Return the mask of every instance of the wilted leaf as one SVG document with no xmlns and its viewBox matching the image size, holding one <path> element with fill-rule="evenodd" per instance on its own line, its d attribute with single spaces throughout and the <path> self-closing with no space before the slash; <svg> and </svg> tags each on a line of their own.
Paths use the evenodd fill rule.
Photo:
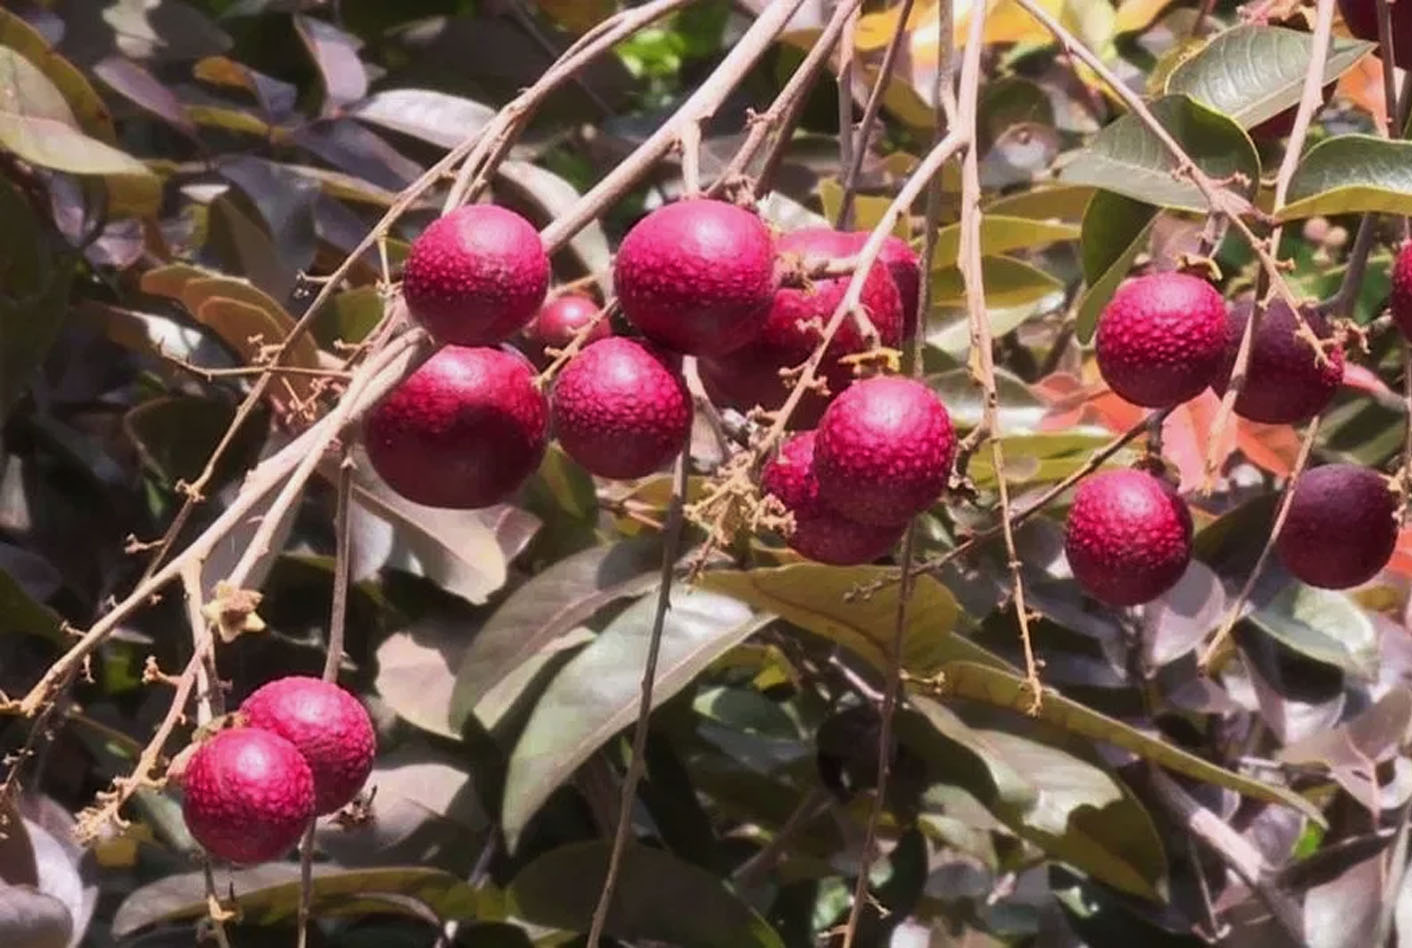
<svg viewBox="0 0 1412 948">
<path fill-rule="evenodd" d="M 656 849 L 630 843 L 623 855 L 616 889 L 607 918 L 606 931 L 619 939 L 635 942 L 652 940 L 692 948 L 783 948 L 784 943 L 767 922 L 729 890 L 713 874 Z M 514 912 L 532 923 L 576 931 L 587 931 L 606 876 L 610 845 L 607 841 L 594 841 L 561 847 L 538 858 L 518 874 L 507 893 Z"/>
<path fill-rule="evenodd" d="M 1412 142 L 1389 140 L 1369 135 L 1339 135 L 1320 142 L 1305 154 L 1291 179 L 1286 204 L 1278 216 L 1282 220 L 1294 220 L 1317 216 L 1372 212 L 1400 215 L 1412 214 Z"/>
<path fill-rule="evenodd" d="M 1238 122 L 1243 128 L 1250 128 L 1299 103 L 1304 82 L 1313 53 L 1313 36 L 1307 32 L 1256 24 L 1240 24 L 1215 36 L 1205 47 L 1175 68 L 1167 80 L 1167 93 L 1183 93 Z M 1334 37 L 1322 72 L 1325 84 L 1333 82 L 1376 45 L 1355 39 Z"/>
<path fill-rule="evenodd" d="M 1086 286 L 1076 314 L 1075 333 L 1080 342 L 1088 342 L 1095 332 L 1099 315 L 1128 274 L 1134 260 L 1145 246 L 1158 213 L 1155 207 L 1107 190 L 1097 190 L 1084 215 L 1080 248 Z"/>
<path fill-rule="evenodd" d="M 1158 137 L 1133 114 L 1125 114 L 1107 126 L 1061 171 L 1060 179 L 1068 183 L 1090 185 L 1111 190 L 1145 203 L 1191 211 L 1207 211 L 1206 199 L 1190 179 L 1180 174 L 1177 162 Z M 1252 198 L 1260 178 L 1260 160 L 1248 136 L 1230 119 L 1183 95 L 1169 95 L 1150 104 L 1151 112 L 1202 172 L 1245 198 Z"/>
<path fill-rule="evenodd" d="M 548 795 L 603 743 L 636 720 L 642 676 L 657 599 L 649 596 L 622 612 L 597 638 L 558 672 L 536 705 L 509 761 L 501 823 L 511 846 Z M 748 606 L 722 595 L 681 587 L 673 588 L 671 608 L 666 614 L 653 696 L 654 708 L 688 685 L 712 661 L 769 622 L 771 617 L 754 615 Z"/>
</svg>

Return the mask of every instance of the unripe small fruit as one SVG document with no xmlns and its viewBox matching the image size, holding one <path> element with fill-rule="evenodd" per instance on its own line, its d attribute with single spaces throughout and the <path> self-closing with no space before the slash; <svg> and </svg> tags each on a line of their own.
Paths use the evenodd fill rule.
<svg viewBox="0 0 1412 948">
<path fill-rule="evenodd" d="M 680 358 L 631 339 L 612 337 L 586 347 L 564 367 L 555 382 L 552 399 L 554 432 L 565 451 L 589 472 L 602 477 L 620 479 L 638 478 L 656 471 L 685 447 L 692 423 L 692 403 L 676 365 Z"/>
<path fill-rule="evenodd" d="M 1350 31 L 1355 37 L 1377 43 L 1379 39 L 1377 9 L 1379 0 L 1339 0 L 1339 8 Z M 1390 3 L 1391 27 L 1395 66 L 1405 69 L 1412 68 L 1412 4 Z"/>
<path fill-rule="evenodd" d="M 1081 481 L 1068 517 L 1065 548 L 1074 577 L 1088 595 L 1114 606 L 1129 606 L 1148 602 L 1178 583 L 1190 560 L 1193 526 L 1189 510 L 1169 484 L 1141 470 L 1111 470 L 1095 474 Z"/>
<path fill-rule="evenodd" d="M 854 565 L 872 562 L 887 553 L 900 539 L 906 526 L 875 526 L 858 523 L 839 514 L 822 501 L 813 467 L 816 432 L 808 431 L 793 436 L 784 442 L 777 456 L 767 463 L 761 473 L 761 486 L 765 492 L 774 495 L 793 516 L 795 526 L 787 539 L 788 546 L 809 559 L 832 565 Z"/>
<path fill-rule="evenodd" d="M 579 293 L 564 293 L 547 302 L 532 321 L 524 328 L 524 334 L 529 345 L 531 358 L 542 364 L 548 363 L 544 350 L 548 348 L 564 349 L 583 328 L 599 316 L 600 308 L 593 299 Z M 584 341 L 585 345 L 613 335 L 608 319 L 599 319 Z"/>
<path fill-rule="evenodd" d="M 1210 385 L 1223 362 L 1226 345 L 1226 309 L 1222 296 L 1207 281 L 1179 272 L 1152 273 L 1124 282 L 1104 309 L 1098 324 L 1095 346 L 1098 366 L 1106 383 L 1123 399 L 1146 408 L 1166 408 L 1194 398 Z"/>
<path fill-rule="evenodd" d="M 1324 359 L 1320 361 L 1310 344 L 1296 334 L 1298 316 L 1284 301 L 1274 300 L 1268 306 L 1253 337 L 1245 382 L 1234 404 L 1234 413 L 1249 420 L 1272 424 L 1293 424 L 1306 420 L 1325 408 L 1342 382 L 1344 357 L 1341 345 L 1326 346 Z M 1245 326 L 1253 310 L 1253 302 L 1245 301 L 1231 307 L 1228 315 L 1226 356 L 1212 387 L 1221 396 L 1225 393 Z M 1322 316 L 1310 312 L 1306 323 L 1319 339 L 1329 339 L 1331 331 Z"/>
<path fill-rule="evenodd" d="M 322 815 L 338 811 L 355 797 L 371 772 L 376 752 L 376 738 L 371 721 L 362 704 L 352 695 L 335 684 L 307 676 L 290 676 L 270 682 L 253 692 L 240 707 L 250 726 L 277 734 L 292 743 L 309 766 L 314 784 L 316 813 Z"/>
<path fill-rule="evenodd" d="M 1375 576 L 1388 563 L 1398 540 L 1398 499 L 1385 477 L 1372 470 L 1351 464 L 1330 464 L 1304 472 L 1296 482 L 1287 517 L 1275 544 L 1278 554 L 1289 572 L 1307 584 L 1324 588 L 1342 589 L 1360 585 Z"/>
<path fill-rule="evenodd" d="M 1394 320 L 1406 339 L 1412 340 L 1412 241 L 1407 241 L 1401 247 L 1395 259 L 1391 275 L 1391 285 L 1390 308 Z"/>
<path fill-rule="evenodd" d="M 388 486 L 411 501 L 428 506 L 467 509 L 487 507 L 505 500 L 539 466 L 547 441 L 548 403 L 534 384 L 533 369 L 525 357 L 511 350 L 446 346 L 389 393 L 369 413 L 364 428 L 365 447 L 373 467 Z"/>
<path fill-rule="evenodd" d="M 637 223 L 621 242 L 614 269 L 614 285 L 625 316 L 650 340 L 678 352 L 709 356 L 720 355 L 744 345 L 760 330 L 766 320 L 777 283 L 774 243 L 768 229 L 756 215 L 729 203 L 706 199 L 688 199 L 661 207 Z"/>
<path fill-rule="evenodd" d="M 767 321 L 757 336 L 743 347 L 716 359 L 702 360 L 700 370 L 704 386 L 714 402 L 746 411 L 756 406 L 771 410 L 781 407 L 790 392 L 779 371 L 805 363 L 822 337 L 822 331 L 844 296 L 851 276 L 816 278 L 808 288 L 784 287 L 776 292 Z M 818 371 L 830 390 L 827 398 L 813 391 L 806 393 L 789 421 L 792 427 L 811 427 L 817 422 L 830 400 L 854 382 L 853 367 L 841 361 L 844 357 L 866 351 L 868 346 L 854 318 L 844 319 L 830 344 Z M 881 344 L 894 348 L 900 344 L 904 319 L 901 297 L 885 264 L 875 263 L 864 280 L 860 302 L 878 332 Z M 854 236 L 825 228 L 807 228 L 784 235 L 778 242 L 779 250 L 809 258 L 845 258 L 856 252 Z"/>
<path fill-rule="evenodd" d="M 314 784 L 310 768 L 294 745 L 275 733 L 253 728 L 237 728 L 219 732 L 196 749 L 182 775 L 184 820 L 193 837 L 213 855 L 237 864 L 253 864 L 277 858 L 294 846 L 315 814 Z"/>
<path fill-rule="evenodd" d="M 816 432 L 814 469 L 822 497 L 836 511 L 857 522 L 881 526 L 898 526 L 935 503 L 948 483 L 955 447 L 955 435 L 948 413 L 937 395 L 917 380 L 897 377 L 876 377 L 856 382 L 829 405 Z"/>
<path fill-rule="evenodd" d="M 432 222 L 412 244 L 403 272 L 403 294 L 412 315 L 440 342 L 465 346 L 494 345 L 504 340 L 531 320 L 543 301 L 549 282 L 549 262 L 538 234 L 528 222 L 512 211 L 493 205 L 469 205 L 453 211 Z"/>
</svg>

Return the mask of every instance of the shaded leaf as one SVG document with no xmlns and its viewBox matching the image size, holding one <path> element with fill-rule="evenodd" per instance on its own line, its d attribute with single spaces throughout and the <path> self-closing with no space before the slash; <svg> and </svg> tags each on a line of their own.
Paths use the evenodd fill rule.
<svg viewBox="0 0 1412 948">
<path fill-rule="evenodd" d="M 0 181 L 0 221 L 5 222 L 0 235 L 0 421 L 4 420 L 57 338 L 65 316 L 74 274 L 74 260 L 60 253 L 28 203 L 8 182 Z M 0 98 L 6 92 L 0 87 Z"/>
<path fill-rule="evenodd" d="M 10 948 L 67 948 L 73 932 L 73 921 L 67 908 L 60 900 L 26 886 L 0 884 L 0 943 Z"/>
<path fill-rule="evenodd" d="M 1412 214 L 1412 142 L 1389 140 L 1370 135 L 1340 135 L 1322 141 L 1306 152 L 1291 178 L 1286 204 L 1277 217 L 1282 220 L 1293 220 L 1316 216 L 1371 212 L 1403 215 Z"/>
<path fill-rule="evenodd" d="M 1142 609 L 1143 661 L 1151 667 L 1161 666 L 1191 652 L 1223 619 L 1226 609 L 1226 597 L 1218 575 L 1198 560 L 1192 560 L 1177 584 Z"/>
<path fill-rule="evenodd" d="M 295 27 L 316 65 L 322 79 L 326 95 L 325 109 L 349 104 L 363 98 L 367 94 L 368 78 L 366 70 L 357 53 L 362 44 L 357 37 L 324 20 L 297 13 L 294 18 Z"/>
<path fill-rule="evenodd" d="M 38 870 L 30 838 L 18 811 L 10 800 L 0 801 L 0 825 L 4 825 L 4 833 L 0 835 L 0 886 L 35 886 L 38 882 Z"/>
<path fill-rule="evenodd" d="M 375 133 L 351 119 L 341 118 L 313 123 L 297 128 L 291 135 L 292 141 L 343 171 L 378 187 L 399 192 L 423 172 L 421 167 L 400 153 Z"/>
<path fill-rule="evenodd" d="M 348 114 L 367 122 L 415 137 L 447 149 L 454 148 L 484 128 L 495 115 L 494 109 L 476 101 L 437 90 L 404 88 L 377 92 L 348 110 Z"/>
<path fill-rule="evenodd" d="M 316 247 L 314 216 L 314 200 L 319 191 L 317 183 L 289 168 L 253 156 L 237 155 L 222 159 L 217 165 L 219 173 L 240 188 L 259 212 L 278 253 L 287 266 L 300 270 L 308 270 L 313 261 Z"/>
<path fill-rule="evenodd" d="M 198 61 L 193 67 L 195 77 L 206 82 L 245 89 L 256 98 L 264 112 L 272 118 L 280 118 L 292 111 L 295 105 L 298 91 L 293 85 L 263 74 L 243 64 L 222 56 L 209 56 Z"/>
<path fill-rule="evenodd" d="M 1366 679 L 1375 678 L 1378 660 L 1377 635 L 1370 618 L 1342 592 L 1317 588 L 1290 580 L 1279 585 L 1273 596 L 1259 603 L 1249 618 L 1254 624 L 1289 648 L 1310 658 Z"/>
<path fill-rule="evenodd" d="M 729 890 L 713 874 L 655 849 L 631 843 L 623 853 L 618 880 L 604 929 L 613 936 L 629 941 L 658 941 L 690 948 L 740 948 L 744 946 L 783 948 L 784 943 L 767 922 Z M 507 893 L 514 912 L 532 923 L 575 931 L 587 930 L 606 876 L 611 843 L 594 841 L 561 847 L 538 858 L 518 874 Z"/>
<path fill-rule="evenodd" d="M 1157 216 L 1157 208 L 1107 190 L 1097 190 L 1084 215 L 1080 248 L 1086 286 L 1076 314 L 1075 331 L 1080 342 L 1088 342 L 1093 336 L 1101 312 L 1128 274 L 1134 260 L 1144 247 Z"/>
<path fill-rule="evenodd" d="M 81 48 L 101 47 L 105 50 L 115 44 L 118 51 L 127 56 L 141 60 L 184 61 L 224 52 L 231 46 L 231 39 L 205 15 L 190 5 L 179 0 L 119 0 L 106 4 L 100 21 L 86 25 L 82 16 L 69 17 L 65 44 Z"/>
<path fill-rule="evenodd" d="M 144 464 L 170 486 L 182 481 L 193 484 L 201 474 L 216 447 L 220 444 L 235 416 L 235 406 L 219 400 L 192 396 L 171 396 L 152 399 L 131 409 L 123 418 L 124 430 L 135 446 Z M 266 434 L 267 415 L 258 412 L 243 424 L 224 454 L 211 489 L 242 473 L 257 459 Z"/>
<path fill-rule="evenodd" d="M 636 720 L 642 676 L 657 599 L 649 596 L 623 611 L 596 639 L 558 672 L 536 705 L 511 755 L 505 786 L 502 819 L 505 835 L 513 846 L 524 826 L 554 789 L 564 781 L 603 743 Z M 770 621 L 770 616 L 755 616 L 746 604 L 708 591 L 678 587 L 673 590 L 670 610 L 666 614 L 653 696 L 654 709 L 688 684 L 712 661 Z"/>
<path fill-rule="evenodd" d="M 143 109 L 188 135 L 195 135 L 195 127 L 172 91 L 141 66 L 121 56 L 108 56 L 93 66 L 92 71 L 110 87 Z"/>
</svg>

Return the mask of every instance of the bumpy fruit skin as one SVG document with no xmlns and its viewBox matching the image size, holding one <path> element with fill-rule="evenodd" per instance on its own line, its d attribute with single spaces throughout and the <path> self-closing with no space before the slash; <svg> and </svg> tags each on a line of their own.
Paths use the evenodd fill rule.
<svg viewBox="0 0 1412 948">
<path fill-rule="evenodd" d="M 1326 359 L 1321 361 L 1306 342 L 1295 335 L 1298 317 L 1286 303 L 1276 299 L 1267 308 L 1253 339 L 1245 382 L 1234 404 L 1236 414 L 1249 420 L 1272 424 L 1293 424 L 1307 420 L 1327 405 L 1342 382 L 1344 357 L 1341 345 L 1325 348 Z M 1253 303 L 1246 301 L 1229 307 L 1226 354 L 1212 387 L 1219 394 L 1225 394 L 1245 325 L 1253 309 Z M 1311 312 L 1307 323 L 1319 339 L 1327 339 L 1332 333 L 1322 316 Z"/>
<path fill-rule="evenodd" d="M 677 358 L 649 345 L 618 336 L 591 344 L 570 361 L 559 374 L 553 390 L 552 405 L 555 434 L 564 450 L 589 472 L 605 478 L 626 479 L 650 475 L 684 448 L 692 424 L 691 398 L 676 366 Z"/>
<path fill-rule="evenodd" d="M 1396 546 L 1398 531 L 1398 500 L 1385 478 L 1373 470 L 1350 464 L 1330 464 L 1304 472 L 1296 483 L 1287 518 L 1276 542 L 1276 550 L 1288 571 L 1304 582 L 1322 588 L 1342 589 L 1360 585 L 1375 576 L 1387 564 Z"/>
<path fill-rule="evenodd" d="M 1065 549 L 1074 577 L 1088 595 L 1114 606 L 1129 606 L 1148 602 L 1169 589 L 1180 579 L 1190 559 L 1193 526 L 1189 510 L 1169 485 L 1144 471 L 1116 470 L 1095 474 L 1081 482 L 1068 518 Z"/>
<path fill-rule="evenodd" d="M 549 261 L 536 230 L 518 214 L 493 205 L 470 205 L 453 211 L 430 224 L 412 245 L 403 273 L 403 295 L 413 316 L 441 342 L 465 346 L 497 345 L 526 324 L 536 313 L 544 299 L 549 280 Z"/>
<path fill-rule="evenodd" d="M 793 436 L 784 442 L 777 456 L 767 463 L 761 474 L 761 486 L 766 492 L 775 496 L 793 516 L 795 527 L 787 539 L 789 547 L 809 559 L 832 565 L 853 565 L 869 563 L 886 554 L 900 539 L 906 526 L 875 526 L 858 523 L 840 515 L 822 500 L 813 467 L 816 432 L 808 431 Z"/>
<path fill-rule="evenodd" d="M 688 199 L 661 207 L 637 223 L 622 241 L 615 261 L 614 284 L 625 316 L 649 339 L 677 352 L 706 356 L 720 355 L 744 345 L 761 329 L 767 317 L 777 284 L 774 241 L 761 219 L 736 205 L 708 199 Z"/>
<path fill-rule="evenodd" d="M 1175 405 L 1195 397 L 1209 386 L 1224 361 L 1226 342 L 1226 308 L 1221 294 L 1205 280 L 1177 272 L 1161 272 L 1142 276 L 1123 283 L 1104 310 L 1097 326 L 1096 351 L 1098 366 L 1105 381 L 1121 398 L 1138 405 L 1156 409 Z"/>
<path fill-rule="evenodd" d="M 275 859 L 292 848 L 315 813 L 314 783 L 310 768 L 293 744 L 273 732 L 252 728 L 236 728 L 219 732 L 195 750 L 182 779 L 184 791 L 183 816 L 192 836 L 213 855 L 237 864 L 252 864 Z"/>
<path fill-rule="evenodd" d="M 911 339 L 917 330 L 921 272 L 919 257 L 907 242 L 890 234 L 883 242 L 878 259 L 885 266 L 892 277 L 900 296 L 904 315 L 902 339 Z M 853 241 L 853 253 L 860 251 L 870 234 L 867 230 L 850 234 Z"/>
<path fill-rule="evenodd" d="M 1403 244 L 1397 255 L 1392 269 L 1390 307 L 1394 320 L 1405 337 L 1412 340 L 1412 240 Z"/>
<path fill-rule="evenodd" d="M 547 441 L 548 403 L 533 383 L 532 367 L 522 354 L 496 349 L 446 346 L 373 407 L 364 426 L 364 442 L 373 467 L 390 488 L 413 502 L 434 507 L 477 509 L 504 501 L 539 466 Z"/>
<path fill-rule="evenodd" d="M 823 499 L 836 511 L 857 522 L 881 526 L 900 526 L 936 501 L 947 484 L 955 449 L 955 433 L 945 406 L 929 388 L 911 378 L 875 377 L 855 383 L 828 407 L 816 432 L 814 469 Z"/>
<path fill-rule="evenodd" d="M 766 324 L 751 342 L 727 355 L 699 363 L 703 383 L 713 402 L 746 411 L 757 405 L 772 410 L 781 407 L 789 393 L 779 369 L 792 368 L 806 361 L 822 337 L 822 330 L 846 293 L 849 277 L 815 279 L 808 288 L 783 287 L 777 291 Z M 819 370 L 829 389 L 829 397 L 811 391 L 804 396 L 790 420 L 791 427 L 806 428 L 816 424 L 830 400 L 854 382 L 852 367 L 839 360 L 848 355 L 865 351 L 868 347 L 854 319 L 845 319 L 830 344 Z M 871 268 L 864 281 L 861 303 L 878 332 L 882 345 L 897 347 L 901 342 L 904 320 L 901 297 L 886 266 L 879 262 Z M 778 242 L 779 251 L 812 258 L 847 257 L 856 252 L 854 236 L 827 228 L 807 228 L 784 235 Z"/>
<path fill-rule="evenodd" d="M 293 744 L 308 765 L 313 779 L 316 812 L 321 815 L 336 812 L 352 800 L 362 787 L 372 769 L 376 750 L 376 738 L 371 721 L 362 704 L 352 695 L 335 684 L 304 676 L 290 676 L 267 683 L 249 696 L 240 707 L 250 726 L 277 734 Z"/>
<path fill-rule="evenodd" d="M 1377 16 L 1377 0 L 1339 0 L 1338 6 L 1351 33 L 1358 38 L 1378 43 L 1379 39 Z M 1395 65 L 1402 69 L 1412 68 L 1412 4 L 1393 3 L 1391 7 L 1391 32 L 1394 50 Z"/>
<path fill-rule="evenodd" d="M 531 357 L 541 364 L 548 364 L 543 352 L 547 348 L 564 348 L 579 331 L 598 316 L 600 308 L 594 300 L 582 294 L 564 293 L 547 302 L 532 321 L 525 327 L 524 334 L 530 345 Z M 598 321 L 585 340 L 585 345 L 612 336 L 612 328 L 607 318 Z"/>
</svg>

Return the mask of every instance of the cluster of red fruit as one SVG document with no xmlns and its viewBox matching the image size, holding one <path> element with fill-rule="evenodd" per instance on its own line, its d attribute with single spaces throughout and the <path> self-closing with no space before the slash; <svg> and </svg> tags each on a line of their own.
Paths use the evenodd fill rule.
<svg viewBox="0 0 1412 948">
<path fill-rule="evenodd" d="M 444 348 L 372 409 L 364 430 L 369 460 L 387 484 L 413 501 L 439 507 L 479 508 L 505 500 L 539 464 L 551 428 L 566 453 L 597 477 L 626 479 L 650 475 L 683 449 L 690 431 L 693 405 L 681 373 L 681 355 L 698 356 L 703 384 L 714 403 L 741 409 L 779 409 L 789 392 L 781 373 L 807 360 L 848 288 L 848 275 L 786 280 L 788 270 L 849 258 L 861 250 L 868 235 L 811 227 L 776 238 L 758 216 L 727 202 L 693 198 L 662 207 L 638 222 L 621 243 L 613 274 L 618 303 L 642 340 L 614 336 L 592 301 L 572 293 L 543 305 L 550 269 L 540 238 L 524 219 L 494 205 L 465 207 L 436 220 L 414 243 L 404 271 L 403 293 L 411 313 Z M 921 383 L 881 377 L 854 386 L 849 357 L 865 352 L 870 343 L 852 319 L 840 326 L 819 369 L 828 392 L 807 391 L 790 424 L 820 428 L 790 442 L 764 475 L 765 484 L 794 516 L 793 548 L 831 564 L 866 562 L 887 551 L 912 515 L 937 500 L 949 474 L 954 441 L 949 417 L 938 399 Z M 884 346 L 896 347 L 915 330 L 920 277 L 917 258 L 906 243 L 890 237 L 862 283 L 861 304 Z M 584 348 L 563 367 L 547 399 L 539 390 L 530 360 L 502 343 L 523 328 L 534 356 L 567 343 L 592 323 Z"/>
<path fill-rule="evenodd" d="M 1228 308 L 1218 291 L 1203 279 L 1176 271 L 1135 277 L 1122 286 L 1101 315 L 1096 340 L 1097 365 L 1107 385 L 1126 400 L 1147 408 L 1168 408 L 1194 398 L 1208 388 L 1225 394 L 1253 303 L 1244 301 Z M 1065 550 L 1075 577 L 1086 592 L 1110 604 L 1126 606 L 1147 602 L 1171 588 L 1182 575 L 1191 556 L 1192 520 L 1187 507 L 1167 483 L 1142 470 L 1104 471 L 1082 482 L 1069 515 Z M 1308 471 L 1299 478 L 1276 549 L 1286 567 L 1301 581 L 1327 588 L 1346 588 L 1366 582 L 1387 564 L 1396 543 L 1399 499 L 1385 476 L 1352 464 L 1331 464 Z M 1268 305 L 1252 338 L 1243 385 L 1233 404 L 1237 415 L 1256 422 L 1290 424 L 1306 421 L 1326 407 L 1343 381 L 1344 354 L 1323 317 L 1313 312 L 1299 314 L 1279 299 Z M 1399 255 L 1392 310 L 1405 331 L 1412 330 L 1412 247 Z M 1321 342 L 1318 351 L 1309 340 L 1310 334 Z"/>
<path fill-rule="evenodd" d="M 183 815 L 191 835 L 212 855 L 237 864 L 251 864 L 277 858 L 294 846 L 313 818 L 338 811 L 354 799 L 369 775 L 376 751 L 376 739 L 368 714 L 355 697 L 334 684 L 310 677 L 290 676 L 266 684 L 248 697 L 236 716 L 237 726 L 220 731 L 197 747 L 177 776 L 184 790 Z"/>
</svg>

